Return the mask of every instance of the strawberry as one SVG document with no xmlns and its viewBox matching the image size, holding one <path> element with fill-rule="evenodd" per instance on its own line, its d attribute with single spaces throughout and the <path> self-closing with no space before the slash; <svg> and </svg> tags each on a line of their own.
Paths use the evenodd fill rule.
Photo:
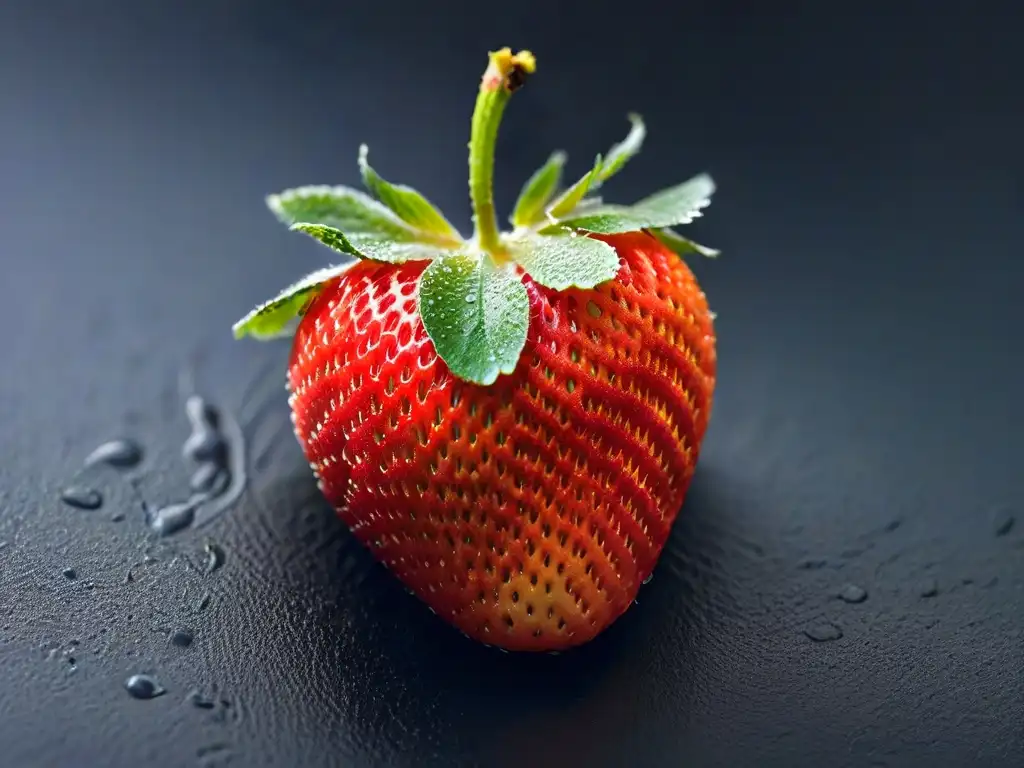
<svg viewBox="0 0 1024 768">
<path fill-rule="evenodd" d="M 532 54 L 505 49 L 490 54 L 473 117 L 470 147 L 470 186 L 476 232 L 468 241 L 416 190 L 384 181 L 370 166 L 364 145 L 358 163 L 369 195 L 344 187 L 304 186 L 267 198 L 278 219 L 352 259 L 309 275 L 239 321 L 234 333 L 263 338 L 294 335 L 287 376 L 295 432 L 323 492 L 355 535 L 415 594 L 469 637 L 510 650 L 557 650 L 584 643 L 605 629 L 627 609 L 658 560 L 692 478 L 711 411 L 716 371 L 715 335 L 706 298 L 680 254 L 716 255 L 671 229 L 694 220 L 708 204 L 715 185 L 705 174 L 627 206 L 604 204 L 594 193 L 640 149 L 646 128 L 635 114 L 629 134 L 568 188 L 560 184 L 565 155 L 556 151 L 523 187 L 511 218 L 512 232 L 499 233 L 491 189 L 494 144 L 505 103 L 536 67 Z"/>
</svg>

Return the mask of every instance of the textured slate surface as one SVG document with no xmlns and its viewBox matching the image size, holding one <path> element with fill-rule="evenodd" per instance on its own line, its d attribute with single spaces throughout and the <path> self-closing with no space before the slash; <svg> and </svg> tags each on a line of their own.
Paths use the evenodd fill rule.
<svg viewBox="0 0 1024 768">
<path fill-rule="evenodd" d="M 666 18 L 644 2 L 574 13 L 551 4 L 440 12 L 417 6 L 193 1 L 177 3 L 4 3 L 0 9 L 0 256 L 6 290 L 0 317 L 0 763 L 21 766 L 449 764 L 520 765 L 1021 765 L 1024 761 L 1024 513 L 1020 470 L 1024 380 L 1020 351 L 1024 187 L 1015 4 L 860 4 L 855 12 L 820 4 L 697 3 Z M 693 235 L 725 250 L 722 260 L 696 265 L 720 321 L 720 381 L 713 422 L 693 488 L 663 561 L 627 616 L 593 644 L 565 656 L 519 657 L 477 647 L 445 627 L 368 560 L 320 501 L 288 428 L 282 378 L 286 347 L 232 343 L 228 326 L 252 304 L 324 260 L 324 250 L 282 230 L 262 208 L 262 194 L 300 183 L 355 183 L 357 143 L 370 141 L 380 173 L 416 185 L 467 226 L 464 143 L 483 50 L 505 44 L 534 48 L 541 72 L 510 110 L 497 160 L 499 205 L 509 207 L 524 177 L 557 145 L 571 149 L 574 169 L 624 134 L 626 110 L 642 111 L 650 126 L 648 149 L 608 189 L 625 201 L 706 169 L 722 190 Z M 210 523 L 160 541 L 147 534 L 138 497 L 159 506 L 187 495 L 185 396 L 195 391 L 237 419 L 245 432 L 249 487 L 236 506 Z M 78 477 L 106 496 L 100 510 L 71 509 L 58 498 L 96 444 L 125 434 L 147 451 L 140 468 Z M 123 681 L 150 672 L 168 692 L 148 702 L 130 698 Z M 224 553 L 223 566 L 208 572 L 210 541 Z M 168 639 L 179 628 L 195 635 L 187 648 Z"/>
</svg>

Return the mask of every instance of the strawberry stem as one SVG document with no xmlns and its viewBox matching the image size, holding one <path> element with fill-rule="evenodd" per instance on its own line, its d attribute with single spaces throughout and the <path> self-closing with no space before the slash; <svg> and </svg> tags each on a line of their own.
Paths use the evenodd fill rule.
<svg viewBox="0 0 1024 768">
<path fill-rule="evenodd" d="M 493 197 L 493 172 L 495 148 L 499 126 L 510 95 L 524 84 L 526 77 L 535 71 L 535 58 L 528 50 L 513 55 L 509 47 L 489 54 L 489 64 L 483 76 L 472 119 L 471 136 L 469 146 L 470 190 L 476 239 L 479 246 L 490 254 L 500 249 L 499 230 Z"/>
</svg>

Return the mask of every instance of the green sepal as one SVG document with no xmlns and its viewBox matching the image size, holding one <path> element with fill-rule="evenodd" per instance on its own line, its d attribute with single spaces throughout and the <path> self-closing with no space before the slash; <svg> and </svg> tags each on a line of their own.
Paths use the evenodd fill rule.
<svg viewBox="0 0 1024 768">
<path fill-rule="evenodd" d="M 641 150 L 643 142 L 646 137 L 646 128 L 640 115 L 631 112 L 627 117 L 631 124 L 631 130 L 623 141 L 614 145 L 605 156 L 597 181 L 599 185 L 614 175 L 634 156 Z"/>
<path fill-rule="evenodd" d="M 462 238 L 457 231 L 445 218 L 442 213 L 420 193 L 411 187 L 389 183 L 379 176 L 368 164 L 368 147 L 364 143 L 359 150 L 358 163 L 364 186 L 382 203 L 404 221 L 416 228 L 435 235 L 460 242 Z"/>
<path fill-rule="evenodd" d="M 571 186 L 560 194 L 548 207 L 546 212 L 549 219 L 557 220 L 573 211 L 597 183 L 603 168 L 602 155 L 597 155 L 592 169 Z"/>
<path fill-rule="evenodd" d="M 497 264 L 488 256 L 468 251 L 447 252 L 428 266 L 421 277 L 419 289 L 419 310 L 426 330 L 438 354 L 456 377 L 484 386 L 492 384 L 500 374 L 511 374 L 515 369 L 527 337 L 530 316 L 528 294 L 514 263 Z"/>
<path fill-rule="evenodd" d="M 530 226 L 544 220 L 544 209 L 556 191 L 560 183 L 563 169 L 567 155 L 561 151 L 555 151 L 548 159 L 545 164 L 534 173 L 526 183 L 519 194 L 510 222 L 516 227 Z"/>
<path fill-rule="evenodd" d="M 693 253 L 709 258 L 715 258 L 720 255 L 720 251 L 700 244 L 679 234 L 671 229 L 658 229 L 650 231 L 654 236 L 677 254 L 681 256 Z"/>
<path fill-rule="evenodd" d="M 715 189 L 714 181 L 706 174 L 701 174 L 679 185 L 660 191 L 630 206 L 610 205 L 595 207 L 579 215 L 569 215 L 559 220 L 558 224 L 594 233 L 611 234 L 649 229 L 658 229 L 687 224 L 702 215 L 702 210 L 709 205 Z M 540 230 L 545 233 L 558 230 L 556 224 Z"/>
<path fill-rule="evenodd" d="M 349 238 L 359 235 L 406 242 L 420 241 L 455 246 L 461 243 L 443 238 L 434 233 L 416 229 L 397 216 L 392 210 L 363 192 L 343 186 L 311 185 L 286 190 L 280 193 L 267 196 L 266 205 L 280 221 L 289 226 L 299 223 L 325 225 L 344 232 Z"/>
<path fill-rule="evenodd" d="M 327 282 L 341 275 L 357 262 L 349 262 L 344 264 L 325 268 L 314 272 L 280 292 L 276 297 L 258 306 L 232 326 L 234 336 L 237 340 L 247 335 L 262 340 L 266 340 L 292 335 L 299 320 Z"/>
<path fill-rule="evenodd" d="M 505 241 L 510 256 L 538 283 L 549 288 L 560 291 L 572 287 L 589 289 L 615 277 L 619 268 L 619 258 L 614 248 L 604 242 L 577 233 L 569 228 L 558 234 L 546 235 L 531 233 L 525 235 L 508 237 Z"/>
<path fill-rule="evenodd" d="M 442 248 L 428 243 L 414 242 L 402 242 L 386 239 L 373 235 L 352 234 L 347 236 L 340 230 L 326 225 L 301 222 L 293 224 L 290 228 L 295 231 L 303 232 L 335 251 L 358 258 L 390 263 L 400 263 L 433 259 L 446 251 Z"/>
</svg>

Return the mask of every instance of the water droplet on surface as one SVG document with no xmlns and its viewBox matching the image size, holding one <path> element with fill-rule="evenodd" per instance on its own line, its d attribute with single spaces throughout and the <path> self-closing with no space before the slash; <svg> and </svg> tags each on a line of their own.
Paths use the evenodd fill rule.
<svg viewBox="0 0 1024 768">
<path fill-rule="evenodd" d="M 225 552 L 219 545 L 214 542 L 207 542 L 204 547 L 206 554 L 206 560 L 205 569 L 207 574 L 212 573 L 219 569 L 224 564 L 225 558 Z"/>
<path fill-rule="evenodd" d="M 843 633 L 840 627 L 829 622 L 825 622 L 810 627 L 804 630 L 804 634 L 810 639 L 815 642 L 827 642 L 837 640 L 843 637 Z"/>
<path fill-rule="evenodd" d="M 643 580 L 642 584 L 646 585 L 650 583 L 653 579 L 653 573 L 651 573 Z"/>
<path fill-rule="evenodd" d="M 208 462 L 223 463 L 226 444 L 224 438 L 217 432 L 204 428 L 202 430 L 193 432 L 182 446 L 182 453 L 185 458 L 197 462 Z"/>
<path fill-rule="evenodd" d="M 190 490 L 196 493 L 214 495 L 218 495 L 225 490 L 230 481 L 230 475 L 222 465 L 212 462 L 207 462 L 200 465 L 190 478 Z"/>
<path fill-rule="evenodd" d="M 465 298 L 466 302 L 468 303 L 472 303 L 476 301 L 476 295 L 474 294 L 468 294 Z"/>
<path fill-rule="evenodd" d="M 937 582 L 933 577 L 922 582 L 919 593 L 922 598 L 930 598 L 934 597 L 938 594 L 939 590 Z"/>
<path fill-rule="evenodd" d="M 219 427 L 219 419 L 220 415 L 217 409 L 208 403 L 205 399 L 198 395 L 192 395 L 185 401 L 185 408 L 186 414 L 195 431 L 200 431 L 205 428 L 211 429 L 216 431 Z"/>
<path fill-rule="evenodd" d="M 142 461 L 143 455 L 142 447 L 136 442 L 126 439 L 117 439 L 102 444 L 92 451 L 83 462 L 84 467 L 91 467 L 96 465 L 103 464 L 120 469 L 126 469 L 135 467 Z"/>
<path fill-rule="evenodd" d="M 1007 535 L 1012 529 L 1015 523 L 1015 519 L 1008 508 L 1000 507 L 995 510 L 992 520 L 993 528 L 993 532 L 996 537 L 1001 537 Z"/>
<path fill-rule="evenodd" d="M 192 524 L 195 517 L 195 501 L 171 504 L 154 512 L 150 525 L 151 529 L 160 536 L 167 536 L 176 533 Z"/>
<path fill-rule="evenodd" d="M 136 674 L 128 678 L 125 683 L 125 687 L 129 694 L 134 698 L 142 700 L 153 699 L 167 692 L 154 677 L 146 674 Z"/>
<path fill-rule="evenodd" d="M 839 592 L 838 597 L 845 602 L 853 604 L 864 602 L 867 598 L 867 592 L 862 587 L 852 584 L 848 584 Z"/>
<path fill-rule="evenodd" d="M 75 580 L 77 577 L 77 573 L 75 569 L 70 567 L 62 569 L 62 574 L 66 579 L 71 580 Z"/>
<path fill-rule="evenodd" d="M 78 509 L 87 510 L 95 510 L 101 507 L 103 503 L 103 498 L 99 491 L 88 487 L 75 485 L 67 488 L 61 493 L 61 500 L 67 505 Z"/>
<path fill-rule="evenodd" d="M 187 700 L 194 707 L 202 709 L 213 709 L 215 705 L 215 701 L 211 698 L 203 695 L 198 690 L 194 689 L 188 694 Z"/>
<path fill-rule="evenodd" d="M 182 648 L 189 647 L 192 643 L 194 639 L 194 635 L 190 630 L 184 629 L 177 629 L 170 634 L 170 642 L 174 645 Z"/>
</svg>

